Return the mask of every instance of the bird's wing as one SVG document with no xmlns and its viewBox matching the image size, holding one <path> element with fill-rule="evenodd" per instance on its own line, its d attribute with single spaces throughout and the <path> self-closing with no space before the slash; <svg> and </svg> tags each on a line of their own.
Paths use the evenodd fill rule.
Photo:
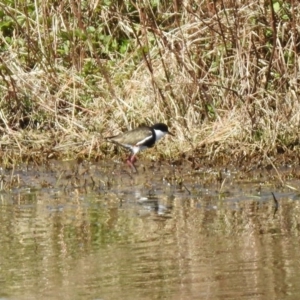
<svg viewBox="0 0 300 300">
<path fill-rule="evenodd" d="M 134 130 L 123 133 L 121 133 L 118 135 L 105 138 L 110 142 L 120 144 L 124 146 L 128 143 L 128 147 L 130 147 L 130 145 L 134 145 L 138 146 L 144 143 L 150 139 L 152 138 L 152 132 L 150 128 L 146 127 L 139 127 L 135 129 Z M 145 136 L 145 137 L 141 142 L 141 136 Z"/>
<path fill-rule="evenodd" d="M 143 140 L 139 140 L 141 139 L 137 137 L 136 139 L 136 143 L 135 143 L 137 146 L 142 145 L 148 141 L 149 140 L 153 138 L 153 133 L 150 128 L 146 127 L 140 127 L 138 131 L 138 132 L 140 135 L 142 131 L 142 135 L 146 137 Z"/>
<path fill-rule="evenodd" d="M 138 146 L 144 143 L 148 140 L 152 138 L 152 132 L 150 128 L 141 126 L 143 127 L 139 127 L 131 131 L 126 132 L 122 134 L 120 134 L 120 139 L 122 139 L 124 141 L 128 141 L 129 144 Z M 119 136 L 113 139 L 116 141 L 119 142 L 118 140 Z M 142 140 L 141 141 L 141 136 L 145 136 L 146 137 Z"/>
</svg>

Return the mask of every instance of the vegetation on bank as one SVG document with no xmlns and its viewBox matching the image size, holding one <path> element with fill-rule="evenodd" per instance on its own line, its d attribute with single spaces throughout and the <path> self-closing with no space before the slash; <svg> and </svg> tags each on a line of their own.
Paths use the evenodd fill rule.
<svg viewBox="0 0 300 300">
<path fill-rule="evenodd" d="M 3 164 L 23 160 L 43 161 L 50 158 L 103 158 L 114 146 L 105 143 L 102 138 L 145 123 L 165 122 L 176 135 L 169 144 L 162 140 L 158 153 L 151 151 L 145 152 L 144 156 L 153 157 L 160 155 L 166 158 L 178 159 L 185 157 L 210 160 L 227 158 L 239 163 L 253 157 L 260 159 L 283 153 L 289 155 L 298 153 L 300 110 L 299 90 L 300 4 L 296 1 L 255 0 L 251 1 L 172 1 L 145 0 L 137 1 L 112 1 L 108 0 L 92 1 L 27 1 L 5 0 L 0 3 L 0 110 L 1 156 Z"/>
</svg>

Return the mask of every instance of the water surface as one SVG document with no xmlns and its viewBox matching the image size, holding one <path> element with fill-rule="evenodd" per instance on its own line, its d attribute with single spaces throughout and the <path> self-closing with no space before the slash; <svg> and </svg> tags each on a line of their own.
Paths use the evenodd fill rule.
<svg viewBox="0 0 300 300">
<path fill-rule="evenodd" d="M 244 172 L 233 170 L 203 170 L 193 171 L 188 167 L 174 167 L 156 164 L 139 167 L 139 174 L 131 174 L 127 168 L 120 164 L 74 163 L 52 162 L 45 166 L 19 166 L 12 170 L 2 170 L 0 202 L 0 299 L 300 299 L 300 263 L 299 236 L 300 204 L 298 191 L 299 181 L 292 176 L 282 184 L 275 172 L 265 171 Z M 280 171 L 287 177 L 293 172 L 287 168 Z M 278 210 L 272 194 L 278 201 Z"/>
</svg>

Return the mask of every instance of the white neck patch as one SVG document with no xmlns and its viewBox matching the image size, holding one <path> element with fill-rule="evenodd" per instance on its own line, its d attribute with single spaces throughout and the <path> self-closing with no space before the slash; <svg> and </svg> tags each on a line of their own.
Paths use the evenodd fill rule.
<svg viewBox="0 0 300 300">
<path fill-rule="evenodd" d="M 164 132 L 160 130 L 154 129 L 156 138 L 156 142 L 157 141 L 162 138 L 162 137 L 166 135 L 166 132 Z"/>
</svg>

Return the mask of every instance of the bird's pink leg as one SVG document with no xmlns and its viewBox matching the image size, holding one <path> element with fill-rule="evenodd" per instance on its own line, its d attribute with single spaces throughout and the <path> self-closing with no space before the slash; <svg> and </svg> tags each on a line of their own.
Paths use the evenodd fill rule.
<svg viewBox="0 0 300 300">
<path fill-rule="evenodd" d="M 135 155 L 130 155 L 128 159 L 127 160 L 127 164 L 137 172 L 137 170 L 134 164 L 136 160 L 136 159 Z"/>
</svg>

